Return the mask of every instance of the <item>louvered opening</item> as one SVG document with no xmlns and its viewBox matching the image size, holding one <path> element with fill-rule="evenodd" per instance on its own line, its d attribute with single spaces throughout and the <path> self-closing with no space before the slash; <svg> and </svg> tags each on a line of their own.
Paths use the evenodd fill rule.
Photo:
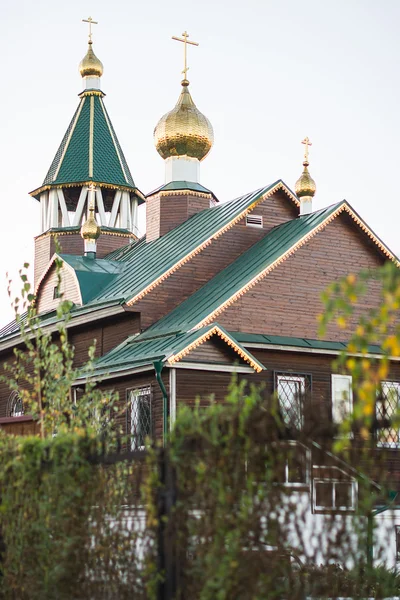
<svg viewBox="0 0 400 600">
<path fill-rule="evenodd" d="M 263 217 L 260 215 L 256 215 L 250 214 L 246 216 L 246 225 L 250 227 L 255 227 L 262 228 L 263 226 Z"/>
</svg>

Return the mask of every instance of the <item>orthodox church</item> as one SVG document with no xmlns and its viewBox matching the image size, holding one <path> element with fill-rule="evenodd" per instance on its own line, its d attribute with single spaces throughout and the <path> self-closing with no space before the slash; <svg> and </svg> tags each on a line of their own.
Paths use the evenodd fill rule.
<svg viewBox="0 0 400 600">
<path fill-rule="evenodd" d="M 311 431 L 315 423 L 337 424 L 352 408 L 352 378 L 332 370 L 332 361 L 343 349 L 351 331 L 330 327 L 324 340 L 317 336 L 317 316 L 321 311 L 320 294 L 332 281 L 360 270 L 400 261 L 345 200 L 321 209 L 315 202 L 316 186 L 309 172 L 309 139 L 304 140 L 303 170 L 293 190 L 280 178 L 236 199 L 222 202 L 201 182 L 200 167 L 212 148 L 214 135 L 211 123 L 194 102 L 187 77 L 186 48 L 190 42 L 186 31 L 181 39 L 185 49 L 184 76 L 176 106 L 159 120 L 154 131 L 155 148 L 165 162 L 165 182 L 154 182 L 156 188 L 145 196 L 137 187 L 106 108 L 101 83 L 104 67 L 94 52 L 91 34 L 86 55 L 79 65 L 83 90 L 79 96 L 79 103 L 42 184 L 30 193 L 40 204 L 40 221 L 35 242 L 34 276 L 36 304 L 44 329 L 56 331 L 59 296 L 74 302 L 68 327 L 77 367 L 86 363 L 88 347 L 96 340 L 96 358 L 94 376 L 101 389 L 115 389 L 125 410 L 119 420 L 123 429 L 132 435 L 132 449 L 142 449 L 148 436 L 161 441 L 174 421 L 178 405 L 193 405 L 198 397 L 202 406 L 224 400 L 233 373 L 251 383 L 263 383 L 267 394 L 276 392 L 283 421 L 296 430 Z M 306 448 L 301 468 L 285 470 L 285 484 L 306 486 L 314 512 L 338 509 L 334 490 L 327 499 L 317 489 L 325 481 Z M 36 427 L 16 394 L 0 384 L 0 427 L 10 432 L 27 433 Z M 18 327 L 13 322 L 0 331 L 0 363 L 9 360 L 19 340 Z M 400 400 L 400 364 L 394 360 L 389 382 L 384 382 L 391 403 Z M 350 476 L 341 511 L 356 510 L 356 480 Z M 373 289 L 355 314 L 353 324 L 364 309 L 379 305 L 379 291 Z M 139 238 L 138 208 L 145 204 L 147 233 Z M 399 434 L 390 430 L 380 444 L 398 448 Z M 61 288 L 57 287 L 56 258 L 61 260 Z M 84 372 L 74 388 L 77 396 L 85 381 Z M 330 484 L 335 488 L 334 464 Z"/>
</svg>

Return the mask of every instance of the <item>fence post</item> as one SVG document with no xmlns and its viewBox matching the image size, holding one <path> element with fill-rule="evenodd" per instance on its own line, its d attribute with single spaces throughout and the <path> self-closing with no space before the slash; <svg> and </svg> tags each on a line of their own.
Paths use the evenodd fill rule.
<svg viewBox="0 0 400 600">
<path fill-rule="evenodd" d="M 158 569 L 159 579 L 157 600 L 175 600 L 177 589 L 177 568 L 176 525 L 174 515 L 174 508 L 176 504 L 176 474 L 169 457 L 168 448 L 163 448 L 159 450 L 158 463 L 160 482 L 160 488 L 158 494 L 157 510 L 158 514 L 158 534 L 157 538 L 158 552 Z"/>
</svg>

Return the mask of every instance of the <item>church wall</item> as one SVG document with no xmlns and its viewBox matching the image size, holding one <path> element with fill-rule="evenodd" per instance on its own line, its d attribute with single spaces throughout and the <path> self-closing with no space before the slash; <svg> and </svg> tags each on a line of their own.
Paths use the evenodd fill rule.
<svg viewBox="0 0 400 600">
<path fill-rule="evenodd" d="M 383 259 L 367 240 L 366 236 L 359 231 L 345 215 L 341 215 L 291 256 L 218 316 L 216 320 L 229 330 L 277 335 L 304 337 L 314 339 L 318 338 L 317 315 L 323 311 L 320 295 L 330 283 L 350 273 L 356 273 L 365 268 L 374 268 L 384 263 Z M 324 335 L 324 339 L 343 341 L 349 337 L 360 315 L 368 309 L 380 303 L 378 283 L 372 283 L 368 293 L 357 305 L 353 317 L 349 322 L 349 329 L 344 331 L 332 324 Z"/>
<path fill-rule="evenodd" d="M 37 309 L 39 314 L 47 311 L 56 309 L 60 302 L 60 298 L 54 298 L 54 291 L 57 286 L 58 282 L 57 270 L 55 265 L 53 265 L 43 281 L 41 285 L 37 300 Z M 63 263 L 60 273 L 61 279 L 59 292 L 63 295 L 63 299 L 67 299 L 78 305 L 81 304 L 80 292 L 78 284 L 76 279 L 69 269 Z"/>
<path fill-rule="evenodd" d="M 233 376 L 233 373 L 224 373 L 187 369 L 182 369 L 176 368 L 176 398 L 177 408 L 183 404 L 194 407 L 198 398 L 200 401 L 200 407 L 208 407 L 211 401 L 218 402 L 224 402 L 228 392 L 228 388 Z"/>
<path fill-rule="evenodd" d="M 133 306 L 142 313 L 142 329 L 147 328 L 182 302 L 228 265 L 260 239 L 273 227 L 290 219 L 297 213 L 297 209 L 287 197 L 279 193 L 258 205 L 254 210 L 254 214 L 263 216 L 264 228 L 247 227 L 245 217 L 183 265 L 179 269 Z"/>
<path fill-rule="evenodd" d="M 128 399 L 129 390 L 134 390 L 143 387 L 151 386 L 152 396 L 152 417 L 154 437 L 158 440 L 162 441 L 163 431 L 163 399 L 162 394 L 154 373 L 154 369 L 133 376 L 121 377 L 114 380 L 105 381 L 98 386 L 104 390 L 112 390 L 119 395 L 118 405 L 119 411 L 117 412 L 116 421 L 126 435 L 127 416 L 126 412 Z M 169 370 L 165 369 L 162 373 L 162 380 L 169 395 Z"/>
</svg>

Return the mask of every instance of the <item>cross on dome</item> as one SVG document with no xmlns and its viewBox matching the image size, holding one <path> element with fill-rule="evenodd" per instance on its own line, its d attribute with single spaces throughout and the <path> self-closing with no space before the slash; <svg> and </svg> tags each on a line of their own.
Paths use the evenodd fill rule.
<svg viewBox="0 0 400 600">
<path fill-rule="evenodd" d="M 89 43 L 92 43 L 92 28 L 91 30 L 92 24 L 98 24 L 98 22 L 94 21 L 89 15 L 88 19 L 82 19 L 82 22 L 84 22 L 89 24 Z"/>
<path fill-rule="evenodd" d="M 171 36 L 173 40 L 179 41 L 184 43 L 184 68 L 182 72 L 184 76 L 184 80 L 187 80 L 187 72 L 189 68 L 187 65 L 187 44 L 193 45 L 195 46 L 199 46 L 199 43 L 188 40 L 189 36 L 189 35 L 186 30 L 182 35 L 184 37 L 180 38 L 175 36 Z"/>
<path fill-rule="evenodd" d="M 306 163 L 309 164 L 309 146 L 313 145 L 312 144 L 307 136 L 302 141 L 301 143 L 305 145 L 305 146 L 304 160 L 303 165 Z"/>
</svg>

